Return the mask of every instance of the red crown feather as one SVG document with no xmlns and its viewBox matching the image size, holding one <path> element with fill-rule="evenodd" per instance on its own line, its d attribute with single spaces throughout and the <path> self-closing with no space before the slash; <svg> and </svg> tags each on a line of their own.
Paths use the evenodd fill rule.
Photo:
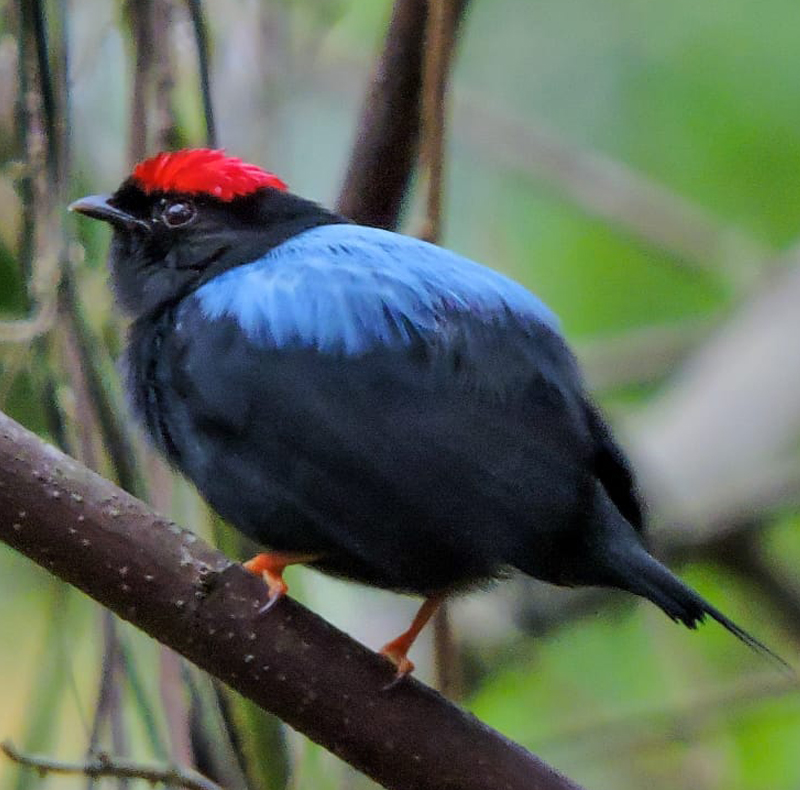
<svg viewBox="0 0 800 790">
<path fill-rule="evenodd" d="M 224 150 L 202 149 L 185 149 L 175 152 L 163 152 L 136 165 L 132 175 L 145 192 L 159 191 L 209 195 L 227 202 L 238 196 L 247 195 L 262 187 L 269 187 L 286 191 L 287 185 L 275 175 L 234 157 L 227 156 Z"/>
</svg>

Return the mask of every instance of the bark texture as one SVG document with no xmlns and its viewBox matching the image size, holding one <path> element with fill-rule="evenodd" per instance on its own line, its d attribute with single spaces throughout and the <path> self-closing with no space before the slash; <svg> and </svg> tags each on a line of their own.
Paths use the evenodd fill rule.
<svg viewBox="0 0 800 790">
<path fill-rule="evenodd" d="M 577 786 L 523 749 L 410 677 L 387 690 L 394 671 L 389 663 L 292 600 L 285 598 L 264 615 L 259 612 L 267 597 L 264 583 L 184 529 L 156 515 L 145 505 L 0 413 L 0 539 L 103 604 L 384 785 L 399 790 L 579 790 Z"/>
</svg>

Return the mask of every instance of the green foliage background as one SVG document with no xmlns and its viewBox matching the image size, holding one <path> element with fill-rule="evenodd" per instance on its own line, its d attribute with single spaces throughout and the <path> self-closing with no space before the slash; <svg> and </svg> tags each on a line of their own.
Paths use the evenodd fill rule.
<svg viewBox="0 0 800 790">
<path fill-rule="evenodd" d="M 544 298 L 562 318 L 565 333 L 592 362 L 592 349 L 609 348 L 654 327 L 680 338 L 683 330 L 719 331 L 758 287 L 786 265 L 773 254 L 792 247 L 800 234 L 800 65 L 796 4 L 787 0 L 674 0 L 670 4 L 630 0 L 474 0 L 464 27 L 453 82 L 448 151 L 444 245 L 509 273 Z M 593 790 L 637 788 L 704 790 L 788 790 L 800 786 L 800 695 L 716 626 L 689 634 L 646 605 L 596 603 L 585 616 L 534 637 L 514 619 L 531 589 L 513 585 L 455 605 L 454 616 L 467 679 L 465 704 L 487 722 Z M 344 170 L 364 89 L 388 19 L 388 2 L 347 0 L 216 0 L 207 7 L 213 40 L 213 85 L 221 142 L 229 151 L 277 172 L 299 193 L 333 203 Z M 23 748 L 79 759 L 86 747 L 102 650 L 98 608 L 10 551 L 0 546 L 0 737 L 11 736 Z M 125 176 L 132 55 L 122 5 L 107 0 L 73 0 L 68 9 L 72 88 L 73 196 L 112 189 Z M 732 235 L 732 246 L 694 261 L 577 201 L 559 177 L 543 176 L 525 130 L 543 131 L 545 136 L 639 174 Z M 21 318 L 28 307 L 17 258 L 22 207 L 14 191 L 19 156 L 13 104 L 16 3 L 0 4 L 0 308 L 5 319 Z M 684 578 L 795 663 L 798 626 L 748 578 L 690 555 Z M 357 589 L 298 570 L 292 577 L 292 592 L 373 647 L 387 640 L 414 608 L 384 594 Z M 124 684 L 122 700 L 131 753 L 146 762 L 175 753 L 162 707 L 158 647 L 123 625 L 125 652 L 141 683 Z M 2 409 L 41 433 L 48 434 L 41 404 L 41 372 L 31 346 L 0 343 Z M 92 223 L 69 223 L 85 254 L 77 269 L 79 290 L 90 325 L 118 353 L 103 263 L 108 234 Z M 291 763 L 291 788 L 360 788 L 368 782 L 295 735 L 273 742 L 275 761 Z M 190 31 L 176 0 L 173 44 L 178 130 L 186 145 L 203 141 Z M 694 349 L 691 342 L 653 376 L 627 378 L 597 394 L 622 425 L 659 395 Z M 800 557 L 796 490 L 761 520 L 764 552 L 790 577 L 787 595 L 800 595 L 792 575 Z M 165 504 L 177 519 L 209 535 L 213 528 L 189 487 L 175 481 Z M 40 779 L 0 763 L 0 788 L 84 786 L 86 780 Z M 421 217 L 418 197 L 407 205 L 405 228 L 414 233 Z M 66 376 L 58 372 L 58 396 L 68 413 L 72 396 Z M 108 364 L 108 386 L 119 397 L 118 382 Z M 268 786 L 283 786 L 280 770 Z"/>
</svg>

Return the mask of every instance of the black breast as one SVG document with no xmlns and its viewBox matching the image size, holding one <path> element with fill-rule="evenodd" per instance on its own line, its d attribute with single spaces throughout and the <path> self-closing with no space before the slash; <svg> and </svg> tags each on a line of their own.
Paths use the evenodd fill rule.
<svg viewBox="0 0 800 790">
<path fill-rule="evenodd" d="M 220 514 L 252 538 L 276 550 L 320 553 L 322 570 L 378 586 L 421 593 L 478 583 L 540 551 L 558 532 L 582 517 L 591 469 L 592 439 L 573 366 L 557 337 L 544 328 L 511 328 L 506 333 L 473 325 L 457 326 L 436 346 L 383 348 L 357 357 L 321 353 L 311 348 L 265 348 L 248 340 L 234 319 L 207 320 L 189 301 L 177 311 L 177 322 L 169 313 L 146 327 L 133 326 L 129 355 L 130 381 L 136 406 L 154 440 Z"/>
<path fill-rule="evenodd" d="M 173 384 L 166 372 L 169 368 L 158 362 L 163 359 L 165 348 L 173 345 L 165 342 L 171 337 L 174 326 L 174 310 L 167 309 L 154 316 L 149 315 L 139 319 L 130 326 L 127 351 L 124 359 L 128 395 L 135 414 L 143 424 L 152 442 L 173 464 L 180 466 L 179 452 L 169 429 L 168 402 L 173 393 Z"/>
</svg>

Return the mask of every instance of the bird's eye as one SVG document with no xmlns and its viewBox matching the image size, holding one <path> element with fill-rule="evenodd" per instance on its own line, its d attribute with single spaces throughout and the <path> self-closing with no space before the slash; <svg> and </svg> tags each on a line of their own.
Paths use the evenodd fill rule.
<svg viewBox="0 0 800 790">
<path fill-rule="evenodd" d="M 161 219 L 167 227 L 173 228 L 183 226 L 192 220 L 196 213 L 195 206 L 191 202 L 183 200 L 167 203 L 161 213 Z"/>
</svg>

